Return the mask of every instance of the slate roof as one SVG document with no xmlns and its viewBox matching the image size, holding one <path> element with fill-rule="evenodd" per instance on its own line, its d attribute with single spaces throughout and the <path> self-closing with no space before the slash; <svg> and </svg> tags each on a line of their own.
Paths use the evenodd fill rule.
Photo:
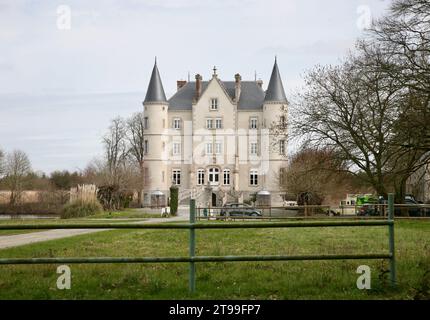
<svg viewBox="0 0 430 320">
<path fill-rule="evenodd" d="M 155 62 L 152 73 L 150 81 L 145 98 L 144 103 L 151 102 L 167 102 L 167 101 L 159 72 L 158 70 L 157 63 L 158 62 Z"/>
<path fill-rule="evenodd" d="M 261 87 L 254 81 L 241 81 L 241 92 L 238 107 L 239 110 L 260 110 L 263 106 L 265 94 Z M 169 110 L 192 110 L 192 104 L 195 93 L 195 82 L 188 82 L 185 86 L 178 90 L 169 100 Z M 231 99 L 234 99 L 235 95 L 235 81 L 219 81 L 224 87 Z M 202 81 L 202 94 L 208 86 L 209 81 Z"/>
<path fill-rule="evenodd" d="M 275 64 L 274 64 L 272 72 L 267 91 L 266 90 L 265 100 L 263 101 L 270 102 L 281 102 L 286 103 L 287 101 L 280 74 L 277 63 L 277 61 L 275 58 Z"/>
</svg>

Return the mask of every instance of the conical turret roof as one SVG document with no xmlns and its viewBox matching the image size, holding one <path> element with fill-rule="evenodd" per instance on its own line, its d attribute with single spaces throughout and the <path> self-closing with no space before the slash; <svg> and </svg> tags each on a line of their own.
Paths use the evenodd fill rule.
<svg viewBox="0 0 430 320">
<path fill-rule="evenodd" d="M 157 63 L 155 60 L 155 62 L 150 81 L 148 87 L 144 103 L 151 102 L 167 102 L 167 101 L 159 72 L 158 70 Z"/>
<path fill-rule="evenodd" d="M 280 74 L 277 63 L 277 59 L 275 57 L 275 61 L 272 72 L 267 91 L 266 90 L 265 98 L 265 102 L 287 102 L 287 101 Z"/>
</svg>

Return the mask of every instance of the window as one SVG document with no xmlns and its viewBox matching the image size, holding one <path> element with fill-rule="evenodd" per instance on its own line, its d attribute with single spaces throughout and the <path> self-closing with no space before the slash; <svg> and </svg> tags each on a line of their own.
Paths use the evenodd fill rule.
<svg viewBox="0 0 430 320">
<path fill-rule="evenodd" d="M 279 154 L 281 155 L 285 155 L 285 140 L 280 140 L 279 143 Z"/>
<path fill-rule="evenodd" d="M 181 143 L 178 142 L 174 142 L 173 145 L 173 154 L 175 155 L 179 155 L 181 152 Z"/>
<path fill-rule="evenodd" d="M 279 185 L 282 186 L 284 185 L 285 181 L 285 168 L 280 168 L 279 171 Z"/>
<path fill-rule="evenodd" d="M 176 169 L 172 171 L 172 183 L 175 185 L 180 185 L 181 181 L 181 170 L 177 169 Z"/>
<path fill-rule="evenodd" d="M 257 129 L 258 127 L 258 118 L 254 117 L 253 117 L 251 118 L 250 119 L 250 129 Z"/>
<path fill-rule="evenodd" d="M 166 122 L 164 118 L 162 121 L 162 125 L 163 129 L 166 128 Z"/>
<path fill-rule="evenodd" d="M 206 128 L 209 129 L 213 129 L 213 119 L 206 119 Z"/>
<path fill-rule="evenodd" d="M 222 119 L 220 118 L 216 118 L 215 121 L 215 125 L 216 129 L 222 129 Z"/>
<path fill-rule="evenodd" d="M 222 143 L 220 142 L 216 142 L 215 145 L 215 154 L 222 154 Z"/>
<path fill-rule="evenodd" d="M 258 144 L 254 142 L 250 143 L 250 154 L 253 155 L 257 155 L 258 151 Z"/>
<path fill-rule="evenodd" d="M 218 184 L 219 182 L 219 169 L 217 168 L 210 168 L 209 171 L 209 182 L 212 184 Z"/>
<path fill-rule="evenodd" d="M 225 169 L 223 172 L 223 184 L 226 185 L 230 185 L 230 171 L 229 169 Z"/>
<path fill-rule="evenodd" d="M 205 170 L 203 169 L 199 169 L 197 173 L 197 184 L 199 185 L 203 185 L 204 183 Z"/>
<path fill-rule="evenodd" d="M 181 129 L 181 119 L 179 118 L 175 118 L 173 121 L 173 128 L 176 129 Z"/>
<path fill-rule="evenodd" d="M 211 101 L 210 110 L 218 110 L 218 99 L 216 98 L 212 98 Z"/>
<path fill-rule="evenodd" d="M 258 184 L 258 171 L 254 169 L 250 171 L 250 185 L 253 186 L 257 186 Z"/>
<path fill-rule="evenodd" d="M 149 144 L 148 140 L 145 140 L 144 143 L 144 153 L 147 154 L 148 154 L 149 150 Z"/>
<path fill-rule="evenodd" d="M 285 116 L 281 116 L 280 119 L 280 125 L 281 127 L 285 127 L 286 125 L 286 120 Z"/>
<path fill-rule="evenodd" d="M 149 180 L 150 176 L 149 178 L 149 170 L 146 166 L 144 169 L 144 184 L 147 185 L 148 185 L 150 181 Z"/>
<path fill-rule="evenodd" d="M 165 171 L 162 171 L 162 181 L 164 184 L 165 178 Z"/>
<path fill-rule="evenodd" d="M 206 154 L 213 154 L 213 148 L 212 143 L 207 143 L 206 146 Z"/>
<path fill-rule="evenodd" d="M 149 128 L 149 124 L 148 117 L 144 117 L 144 129 L 148 129 Z"/>
</svg>

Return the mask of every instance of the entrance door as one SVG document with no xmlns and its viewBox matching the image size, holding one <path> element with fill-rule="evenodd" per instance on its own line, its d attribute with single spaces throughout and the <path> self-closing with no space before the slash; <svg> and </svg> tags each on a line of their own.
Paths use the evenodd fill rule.
<svg viewBox="0 0 430 320">
<path fill-rule="evenodd" d="M 217 197 L 215 193 L 212 193 L 212 207 L 216 207 L 217 205 Z"/>
</svg>

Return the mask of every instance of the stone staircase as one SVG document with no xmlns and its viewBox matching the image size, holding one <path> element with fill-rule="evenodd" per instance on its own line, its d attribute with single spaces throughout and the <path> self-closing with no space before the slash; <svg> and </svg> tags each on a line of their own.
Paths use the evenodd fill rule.
<svg viewBox="0 0 430 320">
<path fill-rule="evenodd" d="M 191 198 L 198 199 L 204 192 L 204 187 L 197 189 L 195 193 L 193 195 L 193 190 L 191 189 L 185 189 L 180 191 L 178 195 L 178 201 L 180 205 L 188 205 Z"/>
</svg>

